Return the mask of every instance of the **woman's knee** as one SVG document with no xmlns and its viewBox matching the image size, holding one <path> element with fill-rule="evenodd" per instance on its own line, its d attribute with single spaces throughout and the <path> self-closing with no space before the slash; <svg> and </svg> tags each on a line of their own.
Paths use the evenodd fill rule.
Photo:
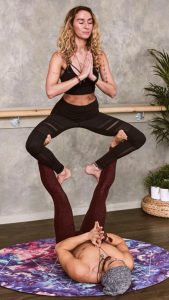
<svg viewBox="0 0 169 300">
<path fill-rule="evenodd" d="M 142 132 L 138 131 L 136 134 L 135 139 L 135 148 L 137 149 L 144 145 L 146 141 L 146 137 L 145 136 Z"/>
<path fill-rule="evenodd" d="M 26 142 L 26 149 L 31 155 L 35 155 L 39 153 L 42 146 L 42 144 L 40 140 L 35 136 L 33 135 L 35 134 L 31 133 Z"/>
<path fill-rule="evenodd" d="M 35 155 L 36 147 L 36 146 L 34 142 L 29 138 L 28 138 L 26 142 L 26 146 L 25 144 L 26 149 L 29 153 L 33 155 L 34 153 Z"/>
<path fill-rule="evenodd" d="M 132 142 L 131 143 L 135 148 L 136 149 L 140 148 L 146 141 L 146 138 L 144 134 L 139 130 L 135 127 L 130 124 L 126 123 L 124 127 L 126 127 L 122 130 L 124 130 L 128 138 L 128 141 Z"/>
</svg>

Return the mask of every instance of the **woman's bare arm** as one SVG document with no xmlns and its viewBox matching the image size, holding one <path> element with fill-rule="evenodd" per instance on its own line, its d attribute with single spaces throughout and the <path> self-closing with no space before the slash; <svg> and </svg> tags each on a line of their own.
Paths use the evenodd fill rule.
<svg viewBox="0 0 169 300">
<path fill-rule="evenodd" d="M 112 98 L 116 96 L 116 94 L 117 90 L 116 85 L 111 73 L 109 65 L 108 60 L 105 53 L 103 51 L 100 58 L 101 60 L 100 72 L 101 78 L 103 80 L 98 80 L 96 84 L 99 89 L 106 94 Z"/>
<path fill-rule="evenodd" d="M 64 82 L 59 82 L 60 77 L 64 62 L 62 57 L 61 54 L 58 53 L 54 53 L 52 56 L 51 60 L 50 60 L 48 72 L 46 80 L 46 93 L 49 99 L 51 99 L 58 95 L 65 93 L 67 91 L 79 83 L 79 80 L 76 75 L 74 78 L 73 78 Z"/>
</svg>

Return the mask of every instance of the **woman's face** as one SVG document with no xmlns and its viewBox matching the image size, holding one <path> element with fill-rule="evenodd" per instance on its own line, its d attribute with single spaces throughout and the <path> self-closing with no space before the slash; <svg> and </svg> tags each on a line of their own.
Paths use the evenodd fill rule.
<svg viewBox="0 0 169 300">
<path fill-rule="evenodd" d="M 81 10 L 76 14 L 73 22 L 73 26 L 74 32 L 77 37 L 81 39 L 88 39 L 90 36 L 92 32 L 93 28 L 93 20 L 91 14 L 87 11 Z"/>
</svg>

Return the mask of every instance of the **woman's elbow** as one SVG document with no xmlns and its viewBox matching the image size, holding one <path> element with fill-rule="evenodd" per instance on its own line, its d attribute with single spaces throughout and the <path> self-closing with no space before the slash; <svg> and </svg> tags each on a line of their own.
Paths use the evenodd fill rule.
<svg viewBox="0 0 169 300">
<path fill-rule="evenodd" d="M 117 95 L 117 88 L 113 86 L 110 93 L 110 97 L 113 98 Z"/>
<path fill-rule="evenodd" d="M 49 99 L 52 99 L 53 98 L 52 91 L 50 87 L 46 85 L 46 94 Z"/>
<path fill-rule="evenodd" d="M 53 96 L 47 93 L 46 93 L 48 98 L 51 99 L 53 98 Z"/>
<path fill-rule="evenodd" d="M 52 90 L 53 89 L 47 88 L 46 88 L 46 94 L 49 99 L 51 99 L 55 97 L 56 95 L 55 96 Z"/>
</svg>

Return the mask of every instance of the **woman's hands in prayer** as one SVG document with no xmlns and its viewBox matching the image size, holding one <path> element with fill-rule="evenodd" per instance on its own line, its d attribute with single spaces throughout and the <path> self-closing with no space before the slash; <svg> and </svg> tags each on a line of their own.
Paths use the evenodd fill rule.
<svg viewBox="0 0 169 300">
<path fill-rule="evenodd" d="M 77 77 L 79 77 L 81 81 L 88 77 L 90 79 L 93 81 L 97 78 L 94 77 L 96 77 L 93 73 L 93 57 L 91 52 L 89 50 L 86 55 L 85 61 L 81 72 L 79 76 Z"/>
</svg>

